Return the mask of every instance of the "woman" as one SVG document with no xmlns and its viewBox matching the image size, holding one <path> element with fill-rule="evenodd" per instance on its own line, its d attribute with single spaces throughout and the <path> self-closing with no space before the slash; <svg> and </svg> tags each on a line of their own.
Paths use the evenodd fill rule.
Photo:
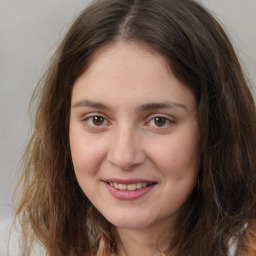
<svg viewBox="0 0 256 256">
<path fill-rule="evenodd" d="M 215 19 L 198 4 L 190 0 L 99 0 L 91 4 L 75 21 L 57 51 L 48 70 L 39 93 L 39 102 L 35 118 L 35 128 L 25 154 L 23 170 L 17 191 L 19 198 L 16 214 L 23 232 L 23 255 L 31 255 L 32 245 L 39 242 L 43 247 L 47 255 L 138 255 L 199 256 L 256 255 L 256 162 L 255 158 L 256 140 L 256 114 L 255 105 L 234 51 L 224 31 Z"/>
</svg>

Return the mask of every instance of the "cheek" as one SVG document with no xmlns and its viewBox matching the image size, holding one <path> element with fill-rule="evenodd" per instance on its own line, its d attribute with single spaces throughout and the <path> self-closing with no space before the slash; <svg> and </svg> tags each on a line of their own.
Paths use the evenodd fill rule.
<svg viewBox="0 0 256 256">
<path fill-rule="evenodd" d="M 154 162 L 165 176 L 172 176 L 177 178 L 177 179 L 189 174 L 193 176 L 198 173 L 199 165 L 199 158 L 198 141 L 192 137 L 181 136 L 173 137 L 162 142 L 154 145 L 154 147 L 150 153 Z"/>
<path fill-rule="evenodd" d="M 92 143 L 87 137 L 87 139 L 79 137 L 74 137 L 70 136 L 70 142 L 71 152 L 75 175 L 78 182 L 85 195 L 91 200 L 94 198 L 99 198 L 100 195 L 98 191 L 95 186 L 98 181 L 98 175 L 103 156 L 103 151 L 102 146 L 98 143 Z"/>
<path fill-rule="evenodd" d="M 71 133 L 70 136 L 70 145 L 73 164 L 75 172 L 77 176 L 82 175 L 94 175 L 96 174 L 99 167 L 105 154 L 105 149 L 104 144 L 102 140 L 100 141 L 93 139 L 89 137 L 81 136 L 78 134 Z"/>
</svg>

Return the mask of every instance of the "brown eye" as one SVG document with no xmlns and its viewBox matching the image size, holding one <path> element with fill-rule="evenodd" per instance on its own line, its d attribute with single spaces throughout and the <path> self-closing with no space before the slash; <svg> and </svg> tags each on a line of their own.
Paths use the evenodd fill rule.
<svg viewBox="0 0 256 256">
<path fill-rule="evenodd" d="M 101 116 L 93 116 L 89 117 L 86 119 L 87 123 L 91 126 L 101 126 L 106 124 L 107 123 L 106 119 Z"/>
<path fill-rule="evenodd" d="M 154 124 L 159 127 L 162 127 L 168 123 L 168 120 L 166 118 L 162 117 L 155 117 L 154 120 Z"/>
<path fill-rule="evenodd" d="M 102 117 L 98 116 L 94 116 L 92 122 L 93 120 L 93 124 L 97 126 L 99 126 L 103 124 L 105 119 Z"/>
</svg>

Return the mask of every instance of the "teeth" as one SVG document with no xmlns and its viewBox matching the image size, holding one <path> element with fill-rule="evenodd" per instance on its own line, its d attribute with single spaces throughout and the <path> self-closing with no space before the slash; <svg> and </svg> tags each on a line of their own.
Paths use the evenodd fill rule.
<svg viewBox="0 0 256 256">
<path fill-rule="evenodd" d="M 137 183 L 136 186 L 137 189 L 141 189 L 142 187 L 142 183 Z"/>
<path fill-rule="evenodd" d="M 136 190 L 136 184 L 129 184 L 128 186 L 127 184 L 127 189 L 131 191 L 132 191 Z"/>
<path fill-rule="evenodd" d="M 126 185 L 127 184 L 121 184 L 114 182 L 115 183 L 109 182 L 109 185 L 112 187 L 114 187 L 119 190 L 124 190 L 135 191 L 135 190 L 147 187 L 149 185 L 151 184 L 145 183 L 134 183 Z"/>
<path fill-rule="evenodd" d="M 124 184 L 120 184 L 118 186 L 120 191 L 121 190 L 126 190 L 127 188 L 128 187 Z"/>
</svg>

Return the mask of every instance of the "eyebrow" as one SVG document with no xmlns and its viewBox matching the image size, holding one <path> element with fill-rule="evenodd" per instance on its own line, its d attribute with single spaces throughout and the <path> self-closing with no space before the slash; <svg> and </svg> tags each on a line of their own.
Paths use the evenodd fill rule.
<svg viewBox="0 0 256 256">
<path fill-rule="evenodd" d="M 186 110 L 187 110 L 187 107 L 184 105 L 178 103 L 172 102 L 165 102 L 161 103 L 148 103 L 140 106 L 139 109 L 139 110 L 143 112 L 144 111 L 160 109 L 169 108 L 180 108 Z"/>
<path fill-rule="evenodd" d="M 187 107 L 185 105 L 173 102 L 169 101 L 171 102 L 166 102 L 160 103 L 154 102 L 141 105 L 138 109 L 141 112 L 152 110 L 162 109 L 167 108 L 180 108 L 186 110 L 187 110 Z M 109 110 L 110 110 L 110 107 L 100 102 L 97 102 L 89 100 L 83 100 L 76 102 L 73 106 L 73 108 L 82 107 L 90 107 L 98 109 Z"/>
<path fill-rule="evenodd" d="M 100 109 L 108 109 L 110 108 L 106 105 L 102 103 L 98 102 L 96 102 L 88 100 L 83 100 L 76 102 L 73 106 L 73 108 L 82 107 L 90 107 Z"/>
</svg>

